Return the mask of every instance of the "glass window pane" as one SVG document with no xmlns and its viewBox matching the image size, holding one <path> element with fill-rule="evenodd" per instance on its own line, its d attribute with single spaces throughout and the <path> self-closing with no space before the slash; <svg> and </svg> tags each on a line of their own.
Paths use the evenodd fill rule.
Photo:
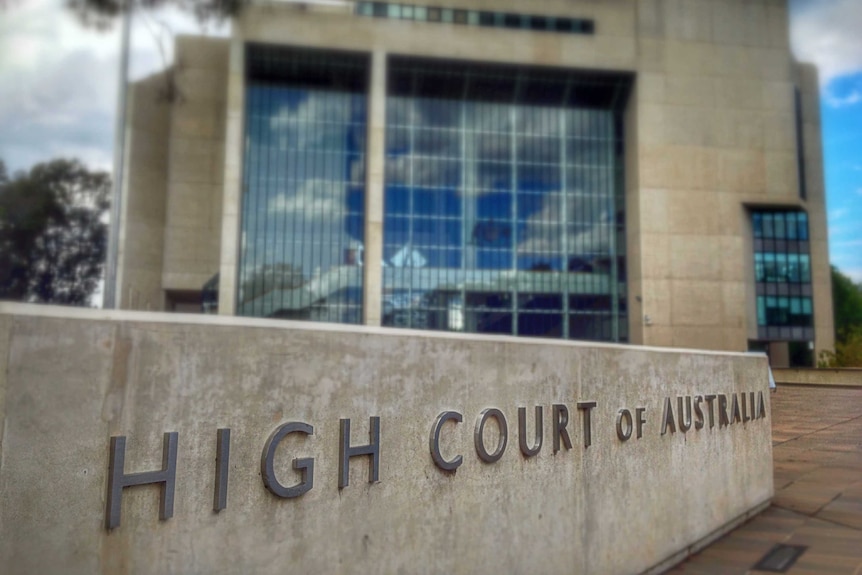
<svg viewBox="0 0 862 575">
<path fill-rule="evenodd" d="M 556 31 L 561 32 L 570 32 L 574 31 L 574 26 L 572 20 L 567 18 L 557 18 L 555 23 Z"/>
<path fill-rule="evenodd" d="M 563 315 L 560 313 L 537 313 L 523 312 L 518 314 L 518 335 L 524 337 L 562 338 L 563 334 Z"/>
<path fill-rule="evenodd" d="M 798 217 L 798 227 L 799 225 L 798 233 L 799 239 L 806 242 L 809 238 L 808 229 L 808 215 L 804 212 L 799 212 Z"/>
<path fill-rule="evenodd" d="M 801 313 L 802 309 L 802 303 L 800 298 L 791 298 L 790 305 L 790 312 L 793 314 L 797 314 Z"/>
<path fill-rule="evenodd" d="M 763 237 L 766 239 L 775 239 L 774 222 L 774 215 L 771 213 L 764 213 L 763 216 Z"/>
<path fill-rule="evenodd" d="M 546 30 L 548 27 L 548 19 L 543 16 L 530 16 L 529 19 L 529 27 L 534 30 Z"/>
<path fill-rule="evenodd" d="M 237 301 L 238 315 L 355 323 L 361 319 L 364 212 L 364 195 L 362 171 L 364 164 L 365 113 L 364 84 L 368 68 L 368 57 L 289 48 L 253 46 L 248 47 L 246 103 L 243 215 Z M 315 71 L 315 86 L 300 80 L 310 68 Z M 323 292 L 312 292 L 311 285 L 326 286 Z"/>
<path fill-rule="evenodd" d="M 787 224 L 786 231 L 786 236 L 788 240 L 798 240 L 798 220 L 797 213 L 793 212 L 786 213 Z"/>
<path fill-rule="evenodd" d="M 802 254 L 799 256 L 800 274 L 800 281 L 804 283 L 810 283 L 811 279 L 810 264 L 810 258 L 808 254 Z"/>
<path fill-rule="evenodd" d="M 785 213 L 775 213 L 774 216 L 774 237 L 777 239 L 786 239 Z"/>
<path fill-rule="evenodd" d="M 626 337 L 620 326 L 626 323 L 624 250 L 619 246 L 611 256 L 612 234 L 625 238 L 622 179 L 616 176 L 616 151 L 622 134 L 612 128 L 621 119 L 612 112 L 565 106 L 561 95 L 569 82 L 585 95 L 595 88 L 591 80 L 566 72 L 529 72 L 516 91 L 513 71 L 476 65 L 438 67 L 435 62 L 391 57 L 389 120 L 387 138 L 383 294 L 392 303 L 383 318 L 387 325 L 423 326 L 435 329 L 618 341 Z M 578 141 L 583 140 L 584 165 L 567 162 L 564 127 L 569 116 L 579 119 Z M 584 310 L 577 315 L 573 328 L 562 304 L 577 293 Z M 440 84 L 462 88 L 441 93 Z M 611 297 L 614 284 L 619 298 Z"/>
<path fill-rule="evenodd" d="M 755 270 L 755 281 L 760 282 L 768 282 L 774 285 L 757 288 L 771 294 L 810 293 L 811 274 L 810 269 L 810 257 L 808 253 L 800 253 L 801 248 L 807 251 L 807 244 L 798 236 L 807 235 L 807 217 L 803 211 L 764 211 L 752 212 L 752 224 L 755 240 L 759 240 L 757 230 L 761 230 L 765 240 L 775 238 L 770 242 L 754 242 L 757 250 L 754 255 Z M 801 300 L 794 298 L 780 297 L 773 300 L 767 299 L 765 306 L 768 326 L 806 327 L 806 320 L 798 307 Z M 798 338 L 798 335 L 788 335 L 778 332 L 777 336 Z M 758 251 L 768 245 L 771 252 Z M 776 334 L 764 334 L 770 337 Z"/>
<path fill-rule="evenodd" d="M 764 268 L 764 281 L 769 282 L 774 282 L 778 281 L 779 273 L 775 254 L 771 253 L 766 253 L 762 255 Z"/>
<path fill-rule="evenodd" d="M 522 28 L 522 17 L 518 14 L 514 14 L 508 13 L 503 15 L 503 26 L 509 28 Z"/>
<path fill-rule="evenodd" d="M 787 281 L 793 283 L 798 283 L 801 281 L 800 274 L 800 259 L 798 254 L 787 254 Z"/>
<path fill-rule="evenodd" d="M 788 280 L 788 259 L 787 254 L 783 253 L 779 253 L 775 255 L 776 259 L 776 264 L 777 274 L 776 281 L 783 283 L 786 283 Z"/>
</svg>

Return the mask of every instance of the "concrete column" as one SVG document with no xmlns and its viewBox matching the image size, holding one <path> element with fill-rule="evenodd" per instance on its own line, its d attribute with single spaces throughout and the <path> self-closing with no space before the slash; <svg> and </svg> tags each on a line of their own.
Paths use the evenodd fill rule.
<svg viewBox="0 0 862 575">
<path fill-rule="evenodd" d="M 116 239 L 109 243 L 109 252 L 113 248 L 115 254 L 107 256 L 108 260 L 107 265 L 112 265 L 111 258 L 115 258 L 114 264 L 114 275 L 112 280 L 110 271 L 106 271 L 106 293 L 103 306 L 106 309 L 130 309 L 131 298 L 128 292 L 130 286 L 125 285 L 128 279 L 129 254 L 127 248 L 127 242 L 129 219 L 128 205 L 129 187 L 128 169 L 123 169 L 119 186 L 114 185 L 114 193 L 120 197 L 116 211 L 112 202 L 112 218 L 115 213 L 118 220 L 116 231 L 112 230 Z M 135 93 L 142 90 L 141 84 L 126 87 L 123 111 L 125 115 L 122 132 L 115 137 L 124 139 L 122 147 L 123 156 L 122 165 L 129 167 L 129 153 L 134 127 Z M 166 180 L 163 169 L 162 177 Z M 160 199 L 164 200 L 164 192 Z M 111 288 L 107 287 L 111 281 Z M 157 288 L 161 288 L 160 281 Z"/>
<path fill-rule="evenodd" d="M 242 39 L 235 35 L 231 43 L 229 59 L 224 163 L 224 171 L 219 290 L 219 306 L 218 311 L 220 315 L 235 315 L 238 278 L 238 267 L 240 228 L 242 205 L 242 189 L 245 74 L 244 65 L 245 61 L 244 46 Z"/>
<path fill-rule="evenodd" d="M 383 223 L 385 136 L 385 117 L 387 64 L 385 51 L 377 49 L 372 53 L 371 78 L 368 94 L 366 185 L 364 245 L 364 262 L 363 321 L 365 325 L 379 326 L 381 321 L 383 230 Z"/>
<path fill-rule="evenodd" d="M 164 297 L 162 274 L 164 258 L 164 234 L 167 204 L 167 184 L 169 167 L 170 129 L 173 105 L 160 98 L 167 76 L 162 73 L 129 85 L 127 94 L 126 119 L 124 123 L 125 143 L 121 191 L 122 197 L 118 242 L 115 305 L 116 309 L 147 309 L 157 311 L 163 311 Z"/>
<path fill-rule="evenodd" d="M 639 140 L 638 115 L 639 103 L 643 96 L 637 82 L 635 81 L 624 116 L 624 133 L 625 165 L 624 169 L 625 183 L 626 260 L 627 275 L 629 342 L 638 345 L 651 344 L 650 333 L 645 333 L 644 318 L 646 312 L 643 307 L 644 287 L 641 252 L 642 232 L 640 202 L 641 195 L 640 184 Z"/>
<path fill-rule="evenodd" d="M 780 368 L 786 368 L 790 366 L 789 343 L 785 341 L 774 341 L 768 343 L 768 354 L 771 367 Z"/>
</svg>

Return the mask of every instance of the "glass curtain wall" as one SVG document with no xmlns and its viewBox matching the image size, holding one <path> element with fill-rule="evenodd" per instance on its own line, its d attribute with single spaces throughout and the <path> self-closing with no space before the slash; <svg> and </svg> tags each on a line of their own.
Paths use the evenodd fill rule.
<svg viewBox="0 0 862 575">
<path fill-rule="evenodd" d="M 390 59 L 387 108 L 383 283 L 383 325 L 399 327 L 609 341 L 627 341 L 622 113 L 628 98 L 629 77 L 458 63 L 395 57 Z"/>
<path fill-rule="evenodd" d="M 802 211 L 755 211 L 752 215 L 754 235 L 754 250 L 758 327 L 758 336 L 761 340 L 810 341 L 814 340 L 811 276 L 807 214 Z"/>
<path fill-rule="evenodd" d="M 362 322 L 362 289 L 366 116 L 366 99 L 369 58 L 364 55 L 260 45 L 247 45 L 244 169 L 237 310 L 239 315 L 348 323 Z"/>
</svg>

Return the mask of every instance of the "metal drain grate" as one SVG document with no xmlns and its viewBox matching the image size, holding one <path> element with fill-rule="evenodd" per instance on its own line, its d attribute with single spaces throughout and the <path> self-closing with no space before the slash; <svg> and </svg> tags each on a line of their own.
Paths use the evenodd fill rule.
<svg viewBox="0 0 862 575">
<path fill-rule="evenodd" d="M 777 544 L 753 567 L 756 570 L 779 573 L 785 573 L 807 549 L 807 546 Z"/>
</svg>

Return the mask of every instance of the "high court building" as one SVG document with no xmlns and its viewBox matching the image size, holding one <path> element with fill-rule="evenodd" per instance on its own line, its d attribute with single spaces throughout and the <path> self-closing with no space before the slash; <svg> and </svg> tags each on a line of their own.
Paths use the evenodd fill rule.
<svg viewBox="0 0 862 575">
<path fill-rule="evenodd" d="M 234 21 L 231 39 L 179 38 L 173 68 L 132 85 L 126 129 L 128 168 L 123 185 L 117 292 L 118 307 L 448 331 L 737 351 L 768 349 L 774 364 L 804 364 L 834 344 L 817 75 L 815 68 L 794 62 L 788 38 L 788 8 L 786 0 L 425 0 L 393 2 L 253 3 Z"/>
<path fill-rule="evenodd" d="M 792 61 L 785 0 L 430 0 L 420 2 L 253 3 L 235 20 L 231 39 L 180 38 L 173 68 L 132 85 L 129 96 L 116 294 L 120 310 L 104 311 L 0 302 L 0 570 L 6 575 L 121 573 L 143 575 L 237 573 L 580 573 L 586 575 L 657 575 L 767 508 L 774 494 L 771 411 L 766 357 L 744 351 L 767 348 L 775 364 L 811 362 L 812 353 L 833 346 L 816 71 Z M 133 310 L 211 312 L 196 316 Z"/>
</svg>

